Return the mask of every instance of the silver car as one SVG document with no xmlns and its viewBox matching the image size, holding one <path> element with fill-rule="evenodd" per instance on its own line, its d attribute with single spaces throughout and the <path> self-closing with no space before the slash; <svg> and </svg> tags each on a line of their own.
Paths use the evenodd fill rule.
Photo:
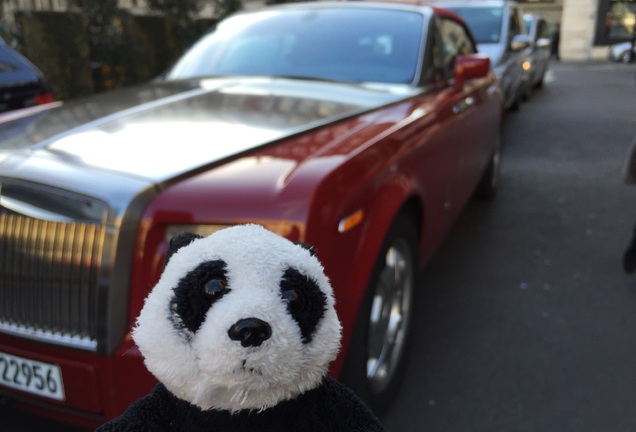
<svg viewBox="0 0 636 432">
<path fill-rule="evenodd" d="M 535 14 L 525 14 L 523 18 L 530 40 L 530 45 L 526 50 L 526 60 L 524 64 L 524 70 L 526 74 L 526 87 L 525 96 L 528 97 L 534 88 L 539 88 L 543 85 L 545 73 L 547 72 L 550 59 L 550 48 L 551 42 L 550 37 L 549 26 L 545 19 Z"/>
<path fill-rule="evenodd" d="M 435 2 L 434 5 L 450 10 L 463 18 L 474 36 L 480 52 L 490 57 L 492 68 L 498 79 L 505 101 L 505 109 L 510 110 L 517 110 L 523 97 L 526 86 L 523 65 L 526 58 L 525 50 L 530 46 L 530 41 L 526 31 L 519 6 L 514 1 L 500 0 L 475 0 L 471 1 L 451 1 Z"/>
</svg>

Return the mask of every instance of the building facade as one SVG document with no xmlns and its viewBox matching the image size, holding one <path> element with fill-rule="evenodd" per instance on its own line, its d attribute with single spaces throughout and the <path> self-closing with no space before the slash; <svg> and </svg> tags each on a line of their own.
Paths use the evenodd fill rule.
<svg viewBox="0 0 636 432">
<path fill-rule="evenodd" d="M 555 30 L 558 24 L 560 31 L 560 56 L 563 60 L 576 61 L 601 60 L 607 59 L 609 45 L 629 40 L 635 36 L 636 14 L 636 0 L 517 0 L 523 7 L 524 11 L 542 14 Z"/>
</svg>

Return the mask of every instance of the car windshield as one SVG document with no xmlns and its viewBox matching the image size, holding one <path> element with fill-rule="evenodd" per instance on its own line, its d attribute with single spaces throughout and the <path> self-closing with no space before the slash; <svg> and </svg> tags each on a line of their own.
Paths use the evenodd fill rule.
<svg viewBox="0 0 636 432">
<path fill-rule="evenodd" d="M 412 12 L 381 9 L 365 9 L 325 8 L 327 9 L 281 10 L 241 14 L 221 22 L 215 30 L 200 41 L 182 57 L 167 75 L 167 79 L 177 79 L 216 76 L 267 76 L 301 78 L 350 82 L 413 83 L 416 75 L 421 44 L 424 38 L 424 20 L 421 14 Z"/>
<path fill-rule="evenodd" d="M 464 19 L 468 25 L 477 43 L 498 43 L 500 39 L 502 25 L 503 9 L 500 7 L 446 7 Z"/>
</svg>

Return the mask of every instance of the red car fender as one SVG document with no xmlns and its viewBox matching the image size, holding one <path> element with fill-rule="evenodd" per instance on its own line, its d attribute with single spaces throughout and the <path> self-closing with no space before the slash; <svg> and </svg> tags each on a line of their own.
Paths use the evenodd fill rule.
<svg viewBox="0 0 636 432">
<path fill-rule="evenodd" d="M 413 189 L 412 182 L 404 175 L 395 175 L 379 189 L 373 193 L 373 199 L 368 200 L 366 214 L 361 227 L 361 233 L 359 237 L 360 245 L 357 257 L 352 267 L 352 275 L 365 275 L 364 285 L 362 291 L 366 291 L 368 280 L 383 243 L 391 226 L 399 213 L 404 210 L 410 200 L 414 198 L 417 203 L 417 213 L 421 214 L 423 208 L 420 200 Z M 416 226 L 421 227 L 421 220 L 414 220 Z M 421 243 L 421 238 L 417 238 L 418 250 Z M 421 215 L 416 218 L 421 219 Z"/>
<path fill-rule="evenodd" d="M 360 310 L 362 300 L 367 290 L 372 271 L 388 232 L 396 217 L 414 195 L 413 184 L 404 174 L 388 176 L 380 187 L 363 191 L 339 211 L 335 213 L 340 218 L 331 221 L 332 228 L 326 231 L 334 234 L 327 236 L 312 232 L 307 232 L 307 241 L 316 248 L 334 288 L 336 299 L 336 306 L 343 325 L 342 354 L 346 355 Z M 363 211 L 363 218 L 359 224 L 344 232 L 339 232 L 335 229 L 341 221 L 359 210 Z M 341 355 L 331 368 L 331 375 L 339 377 L 345 356 Z M 417 204 L 416 213 L 421 213 L 421 204 Z M 421 220 L 415 220 L 416 224 L 420 225 Z M 418 197 L 415 202 L 420 202 Z M 420 244 L 419 238 L 416 244 Z"/>
</svg>

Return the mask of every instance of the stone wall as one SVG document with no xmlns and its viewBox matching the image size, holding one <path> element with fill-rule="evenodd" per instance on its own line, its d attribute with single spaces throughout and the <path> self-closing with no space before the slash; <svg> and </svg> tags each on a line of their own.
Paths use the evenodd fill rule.
<svg viewBox="0 0 636 432">
<path fill-rule="evenodd" d="M 598 0 L 564 0 L 561 27 L 561 35 L 560 52 L 562 60 L 571 61 L 581 61 L 590 60 L 600 57 L 607 58 L 607 47 L 600 47 L 594 50 L 594 36 L 598 5 Z"/>
<path fill-rule="evenodd" d="M 75 14 L 52 12 L 17 13 L 15 19 L 19 29 L 20 37 L 19 51 L 43 72 L 57 99 L 66 99 L 93 92 L 93 85 L 89 64 L 89 51 L 87 38 L 83 31 L 83 26 L 79 15 Z"/>
<path fill-rule="evenodd" d="M 42 71 L 57 100 L 66 100 L 98 92 L 149 81 L 167 70 L 182 53 L 182 48 L 175 38 L 168 20 L 155 16 L 135 16 L 123 11 L 117 17 L 117 35 L 112 35 L 112 28 L 100 40 L 100 46 L 91 45 L 84 20 L 80 14 L 69 12 L 32 11 L 14 14 L 18 36 L 16 40 L 18 50 Z M 195 23 L 194 29 L 200 36 L 212 25 L 212 20 L 200 20 Z"/>
</svg>

